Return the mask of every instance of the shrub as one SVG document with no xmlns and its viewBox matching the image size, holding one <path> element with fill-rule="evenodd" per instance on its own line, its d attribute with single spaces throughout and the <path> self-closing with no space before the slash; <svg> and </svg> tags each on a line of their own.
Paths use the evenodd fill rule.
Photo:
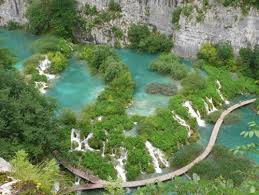
<svg viewBox="0 0 259 195">
<path fill-rule="evenodd" d="M 33 0 L 30 4 L 26 12 L 26 16 L 29 21 L 29 28 L 32 32 L 36 34 L 40 34 L 48 32 L 54 33 L 56 35 L 71 38 L 73 35 L 73 30 L 76 24 L 76 4 L 75 0 L 49 0 L 47 1 Z"/>
<path fill-rule="evenodd" d="M 173 54 L 169 53 L 167 54 L 161 54 L 157 59 L 153 61 L 149 67 L 152 71 L 156 71 L 165 74 L 170 74 L 174 79 L 179 80 L 183 78 L 187 75 L 187 70 L 184 65 L 180 63 L 180 59 L 176 56 Z"/>
<path fill-rule="evenodd" d="M 23 151 L 18 151 L 15 156 L 11 161 L 12 166 L 13 170 L 12 175 L 15 179 L 18 179 L 24 182 L 32 182 L 36 185 L 43 191 L 47 194 L 50 194 L 52 190 L 53 184 L 57 180 L 58 176 L 58 168 L 56 164 L 55 160 L 48 161 L 44 162 L 37 166 L 31 164 L 28 160 L 28 154 Z"/>
<path fill-rule="evenodd" d="M 119 3 L 115 2 L 115 0 L 110 0 L 108 4 L 108 9 L 111 11 L 117 12 L 121 12 L 121 8 Z"/>
<path fill-rule="evenodd" d="M 206 82 L 204 78 L 200 76 L 197 72 L 193 72 L 189 74 L 188 73 L 187 77 L 184 78 L 181 82 L 182 85 L 185 92 L 195 91 L 204 89 L 206 86 Z"/>
<path fill-rule="evenodd" d="M 156 53 L 160 52 L 171 51 L 170 50 L 172 46 L 172 42 L 170 38 L 155 31 L 151 31 L 146 25 L 136 24 L 132 24 L 129 29 L 128 32 L 128 36 L 130 44 L 130 48 L 136 49 L 140 51 L 146 51 L 152 53 Z"/>
<path fill-rule="evenodd" d="M 217 51 L 217 55 L 218 59 L 220 59 L 224 61 L 231 59 L 233 59 L 234 58 L 233 49 L 230 43 L 231 42 L 219 42 L 221 43 L 217 43 L 215 46 Z"/>
<path fill-rule="evenodd" d="M 217 59 L 217 52 L 216 48 L 211 44 L 209 43 L 205 43 L 203 44 L 202 44 L 199 50 L 197 55 L 198 59 L 202 59 L 211 64 L 212 65 L 214 65 L 216 63 Z"/>
<path fill-rule="evenodd" d="M 13 64 L 15 63 L 15 59 L 12 53 L 7 49 L 5 49 L 1 48 L 0 51 L 0 69 L 11 70 L 13 69 Z"/>
<path fill-rule="evenodd" d="M 68 60 L 66 58 L 62 53 L 58 52 L 50 52 L 47 54 L 49 61 L 50 59 L 51 63 L 48 71 L 53 74 L 57 74 L 61 72 L 66 68 L 68 64 Z"/>
<path fill-rule="evenodd" d="M 201 152 L 203 149 L 201 145 L 197 144 L 189 144 L 191 145 L 186 145 L 182 147 L 179 151 L 174 154 L 172 161 L 172 163 L 171 163 L 173 167 L 178 168 L 184 167 L 186 165 L 196 158 Z"/>
<path fill-rule="evenodd" d="M 179 22 L 182 10 L 182 7 L 179 7 L 179 6 L 175 8 L 172 12 L 172 20 L 171 20 L 173 25 L 175 25 L 178 30 L 179 26 Z"/>
</svg>

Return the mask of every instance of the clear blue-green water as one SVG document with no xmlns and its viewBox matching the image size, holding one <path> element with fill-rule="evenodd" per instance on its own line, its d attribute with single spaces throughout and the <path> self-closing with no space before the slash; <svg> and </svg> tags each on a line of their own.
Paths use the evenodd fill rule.
<svg viewBox="0 0 259 195">
<path fill-rule="evenodd" d="M 148 67 L 151 62 L 157 57 L 154 55 L 143 53 L 139 53 L 135 51 L 127 49 L 120 49 L 116 51 L 122 60 L 128 67 L 130 71 L 135 82 L 135 89 L 134 93 L 133 104 L 128 110 L 128 114 L 148 115 L 153 113 L 156 108 L 162 107 L 166 107 L 170 98 L 162 95 L 154 94 L 149 94 L 145 93 L 146 86 L 150 83 L 155 82 L 166 84 L 177 84 L 177 82 L 173 81 L 170 77 L 166 76 L 150 71 Z"/>
<path fill-rule="evenodd" d="M 98 94 L 105 87 L 101 79 L 95 76 L 91 75 L 87 69 L 87 65 L 83 62 L 78 61 L 72 58 L 69 62 L 69 66 L 52 85 L 47 94 L 48 95 L 56 98 L 61 108 L 66 107 L 78 112 L 86 105 L 95 101 Z M 145 91 L 146 85 L 151 82 L 156 82 L 170 84 L 178 84 L 170 78 L 150 71 L 148 70 L 148 66 L 155 57 L 157 56 L 148 54 L 138 53 L 131 50 L 123 49 L 116 50 L 119 56 L 125 64 L 127 64 L 129 69 L 136 84 L 134 95 L 134 101 L 132 106 L 128 110 L 128 114 L 135 114 L 146 115 L 152 113 L 156 108 L 166 106 L 169 98 L 164 96 L 146 94 Z M 221 128 L 217 143 L 222 144 L 228 147 L 245 144 L 252 142 L 259 142 L 259 138 L 244 138 L 240 136 L 240 132 L 248 128 L 248 122 L 255 120 L 259 123 L 259 116 L 251 110 L 251 105 L 234 111 L 241 115 L 241 121 L 237 123 L 229 125 L 224 124 Z M 30 34 L 18 31 L 7 31 L 0 28 L 0 48 L 8 48 L 16 55 L 17 61 L 16 67 L 20 69 L 24 60 L 32 55 L 30 48 L 31 44 L 37 37 Z M 212 125 L 207 125 L 206 128 L 200 128 L 199 130 L 201 137 L 200 142 L 206 144 L 212 128 Z M 259 162 L 259 156 L 255 155 L 249 154 L 248 157 Z M 189 67 L 191 66 L 190 62 L 187 60 L 183 61 Z M 232 101 L 233 102 L 240 101 L 240 97 Z M 241 98 L 250 98 L 244 96 Z"/>
</svg>

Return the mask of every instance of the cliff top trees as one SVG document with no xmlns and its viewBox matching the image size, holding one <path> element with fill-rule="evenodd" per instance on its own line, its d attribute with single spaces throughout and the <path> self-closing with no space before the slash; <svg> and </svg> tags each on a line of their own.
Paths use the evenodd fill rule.
<svg viewBox="0 0 259 195">
<path fill-rule="evenodd" d="M 73 29 L 76 24 L 76 4 L 75 0 L 33 0 L 27 10 L 26 16 L 29 21 L 29 28 L 33 33 L 38 34 L 52 32 L 53 34 L 65 37 L 72 37 Z"/>
</svg>

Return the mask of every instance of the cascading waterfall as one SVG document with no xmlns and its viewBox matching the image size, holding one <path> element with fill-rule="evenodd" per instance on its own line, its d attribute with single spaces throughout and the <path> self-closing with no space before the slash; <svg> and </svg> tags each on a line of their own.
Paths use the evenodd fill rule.
<svg viewBox="0 0 259 195">
<path fill-rule="evenodd" d="M 81 178 L 76 176 L 75 179 L 75 186 L 76 186 L 80 185 L 81 179 Z M 81 191 L 77 191 L 76 194 L 77 195 L 81 195 L 82 194 Z"/>
<path fill-rule="evenodd" d="M 11 180 L 12 178 L 12 181 L 6 183 L 0 186 L 0 194 L 7 195 L 12 194 L 12 192 L 11 192 L 13 187 L 12 187 L 16 182 L 17 184 L 18 180 L 14 180 L 16 179 L 10 177 Z"/>
<path fill-rule="evenodd" d="M 188 132 L 188 137 L 190 137 L 192 135 L 193 131 L 192 132 L 191 128 L 184 119 L 183 119 L 173 111 L 172 112 L 174 120 L 180 124 L 181 125 L 187 128 Z"/>
<path fill-rule="evenodd" d="M 89 146 L 88 142 L 93 136 L 93 134 L 92 133 L 88 134 L 88 136 L 84 139 L 81 141 L 80 134 L 80 130 L 74 129 L 74 127 L 71 131 L 71 150 L 78 151 L 100 151 L 94 149 Z M 74 149 L 74 144 L 76 144 L 76 146 Z"/>
<path fill-rule="evenodd" d="M 225 104 L 230 104 L 230 102 L 226 99 L 224 97 L 221 91 L 222 86 L 221 85 L 220 81 L 218 80 L 216 80 L 217 90 L 217 92 L 220 97 L 222 101 L 224 101 Z"/>
<path fill-rule="evenodd" d="M 213 102 L 213 99 L 211 98 L 206 97 L 206 101 L 204 100 L 203 99 L 204 104 L 207 114 L 210 114 L 218 110 L 215 106 Z"/>
<path fill-rule="evenodd" d="M 192 106 L 190 101 L 187 101 L 183 103 L 183 106 L 187 108 L 189 113 L 191 116 L 191 117 L 195 118 L 199 126 L 204 127 L 206 126 L 205 121 L 201 119 L 201 116 L 198 110 L 197 111 L 196 113 Z"/>
<path fill-rule="evenodd" d="M 51 61 L 47 58 L 49 57 L 45 56 L 45 59 L 41 61 L 38 65 L 37 70 L 39 71 L 39 75 L 44 75 L 46 76 L 48 81 L 54 80 L 56 77 L 55 75 L 46 73 L 46 72 L 48 69 L 51 63 Z M 35 82 L 36 88 L 40 90 L 39 91 L 43 94 L 45 94 L 47 92 L 48 86 L 46 82 Z"/>
<path fill-rule="evenodd" d="M 126 179 L 125 163 L 126 159 L 127 161 L 127 150 L 124 148 L 120 148 L 121 154 L 119 158 L 117 159 L 115 159 L 116 164 L 115 168 L 117 172 L 117 177 L 122 179 L 123 182 L 125 182 L 127 178 Z"/>
<path fill-rule="evenodd" d="M 165 156 L 162 151 L 157 148 L 156 148 L 148 141 L 146 141 L 145 144 L 146 147 L 152 159 L 152 160 L 155 170 L 156 173 L 162 173 L 162 169 L 160 167 L 160 161 L 165 167 L 169 167 L 169 163 L 166 159 Z"/>
</svg>

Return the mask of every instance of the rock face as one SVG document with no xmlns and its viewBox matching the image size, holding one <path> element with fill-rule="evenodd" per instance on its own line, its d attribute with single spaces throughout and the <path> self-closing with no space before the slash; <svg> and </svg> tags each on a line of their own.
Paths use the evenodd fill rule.
<svg viewBox="0 0 259 195">
<path fill-rule="evenodd" d="M 0 156 L 0 172 L 11 172 L 11 167 L 10 163 L 9 163 L 2 158 Z"/>
<path fill-rule="evenodd" d="M 24 15 L 25 15 L 26 8 L 27 2 L 26 0 L 0 0 L 0 26 L 6 25 L 9 21 L 13 21 L 18 23 L 21 24 L 25 24 L 27 21 Z"/>
<path fill-rule="evenodd" d="M 215 43 L 226 40 L 230 41 L 232 45 L 236 51 L 243 47 L 250 45 L 254 46 L 254 45 L 259 43 L 259 12 L 255 10 L 251 10 L 247 16 L 243 16 L 239 8 L 228 8 L 218 5 L 208 9 L 203 22 L 197 23 L 193 17 L 190 21 L 182 16 L 179 22 L 180 26 L 179 30 L 175 32 L 175 46 L 174 51 L 182 56 L 187 57 L 193 57 L 197 52 L 198 48 L 202 43 L 207 42 L 211 42 Z"/>
<path fill-rule="evenodd" d="M 115 0 L 121 5 L 122 13 L 122 17 L 116 19 L 100 27 L 92 29 L 91 36 L 82 35 L 81 40 L 91 40 L 97 43 L 106 43 L 114 45 L 114 38 L 110 38 L 110 30 L 111 26 L 120 27 L 123 33 L 127 35 L 127 30 L 131 23 L 144 23 L 155 28 L 161 32 L 168 35 L 172 35 L 176 46 L 172 49 L 179 55 L 185 57 L 193 57 L 195 56 L 200 45 L 204 42 L 218 42 L 224 40 L 230 41 L 236 51 L 242 47 L 249 45 L 254 45 L 259 43 L 259 11 L 252 8 L 246 16 L 244 16 L 239 8 L 225 7 L 216 3 L 216 0 L 209 0 L 209 6 L 204 13 L 204 21 L 197 22 L 196 19 L 198 13 L 195 9 L 195 7 L 202 7 L 202 1 L 198 0 L 193 0 L 191 5 L 193 9 L 191 17 L 187 18 L 182 15 L 181 14 L 178 31 L 171 23 L 171 13 L 176 7 L 182 5 L 183 0 Z M 4 25 L 9 21 L 15 21 L 22 24 L 26 22 L 24 15 L 26 8 L 26 4 L 27 0 L 1 0 L 4 2 L 0 6 L 0 25 Z M 95 5 L 99 11 L 106 9 L 109 0 L 78 0 L 78 8 L 85 4 Z M 127 37 L 124 38 L 122 45 L 127 44 Z"/>
</svg>

